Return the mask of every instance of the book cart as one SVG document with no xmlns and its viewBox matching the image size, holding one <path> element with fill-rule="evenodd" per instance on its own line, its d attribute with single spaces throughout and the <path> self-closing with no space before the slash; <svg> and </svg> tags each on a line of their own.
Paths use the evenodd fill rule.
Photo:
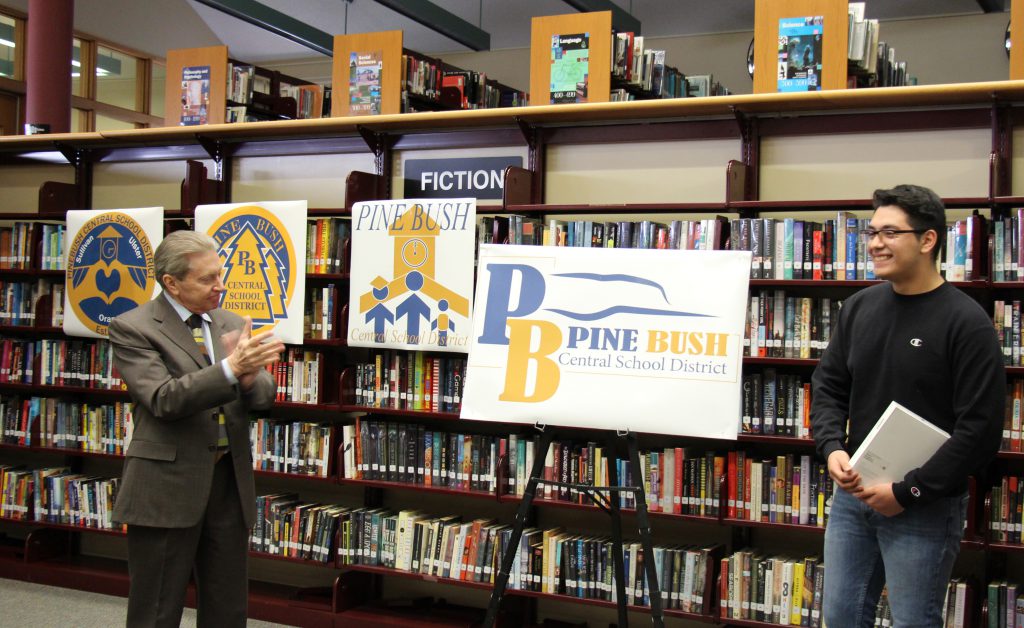
<svg viewBox="0 0 1024 628">
<path fill-rule="evenodd" d="M 423 150 L 526 150 L 528 168 L 507 170 L 502 204 L 478 207 L 478 215 L 500 218 L 516 215 L 568 221 L 791 218 L 818 220 L 842 210 L 868 217 L 871 190 L 908 180 L 952 192 L 945 199 L 952 218 L 978 210 L 993 222 L 1013 219 L 1024 202 L 1013 139 L 1022 119 L 1024 80 L 989 83 L 557 106 L 201 126 L 78 134 L 0 138 L 1 227 L 15 223 L 60 224 L 67 209 L 165 205 L 169 229 L 188 227 L 196 203 L 310 198 L 310 218 L 345 218 L 356 201 L 392 197 L 399 156 Z M 283 424 L 322 423 L 332 430 L 325 472 L 259 471 L 257 494 L 297 493 L 304 499 L 352 507 L 422 508 L 435 515 L 485 516 L 509 525 L 522 497 L 508 488 L 508 459 L 497 460 L 497 476 L 488 489 L 430 485 L 385 477 L 350 477 L 341 433 L 356 420 L 419 426 L 445 433 L 472 431 L 495 439 L 529 431 L 499 424 L 462 426 L 456 412 L 373 407 L 357 403 L 356 365 L 371 360 L 367 352 L 345 346 L 342 307 L 337 307 L 334 339 L 307 338 L 303 348 L 324 355 L 318 403 L 278 402 L 266 418 Z M 340 536 L 326 557 L 307 558 L 272 543 L 252 551 L 250 613 L 253 618 L 315 626 L 402 622 L 406 625 L 469 625 L 483 618 L 491 583 L 350 561 L 338 551 Z M 744 549 L 801 556 L 820 553 L 823 526 L 741 516 L 726 505 L 734 481 L 725 465 L 707 508 L 678 513 L 652 509 L 650 516 L 656 543 L 712 548 L 700 589 L 700 612 L 665 607 L 668 625 L 769 625 L 734 610 L 721 561 Z M 5 577 L 122 595 L 128 590 L 121 531 L 38 519 L 28 507 L 0 512 L 0 573 Z M 963 576 L 963 626 L 987 625 L 990 581 L 1024 579 L 1024 544 L 999 517 L 1010 498 L 998 478 L 1021 473 L 1020 439 L 1011 438 L 988 481 L 973 483 L 968 526 L 955 576 Z M 4 425 L 0 464 L 38 468 L 60 466 L 90 477 L 116 477 L 121 455 L 48 442 L 36 422 L 30 446 L 19 444 L 18 424 Z M 597 623 L 613 621 L 615 603 L 566 593 L 510 588 L 501 605 L 497 625 L 530 625 L 544 618 L 588 618 Z M 744 433 L 736 443 L 637 435 L 644 454 L 667 447 L 685 448 L 701 461 L 741 451 L 761 462 L 814 453 L 811 440 L 791 435 Z M 8 366 L 0 375 L 0 403 L 39 397 L 112 406 L 129 400 L 123 391 L 78 384 L 42 385 L 34 374 L 13 381 Z M 554 493 L 532 500 L 530 525 L 588 534 L 607 527 L 596 506 Z M 1001 282 L 994 279 L 993 245 L 985 235 L 974 263 L 975 280 L 954 282 L 992 312 L 996 301 L 1017 301 L 1024 283 L 1004 268 Z M 839 299 L 873 282 L 869 280 L 780 279 L 752 278 L 750 291 L 779 290 L 802 297 Z M 53 298 L 39 293 L 30 324 L 17 317 L 0 319 L 0 339 L 15 342 L 66 339 L 52 322 Z M 0 264 L 1 281 L 60 284 L 63 272 L 43 269 L 41 228 L 37 228 L 23 269 Z M 816 358 L 745 357 L 744 375 L 774 373 L 809 380 Z M 311 286 L 333 285 L 342 306 L 348 292 L 345 272 L 307 274 Z M 839 142 L 849 148 L 834 170 L 822 158 L 823 144 Z M 650 611 L 632 596 L 629 611 L 638 623 Z M 1007 367 L 1009 381 L 1021 380 L 1024 366 Z M 566 448 L 596 438 L 581 430 Z M 404 607 L 381 602 L 396 597 L 415 598 Z M 867 158 L 884 152 L 884 170 Z M 417 595 L 456 601 L 427 604 Z M 808 177 L 821 177 L 816 187 L 798 184 Z M 941 159 L 925 151 L 941 145 Z"/>
</svg>

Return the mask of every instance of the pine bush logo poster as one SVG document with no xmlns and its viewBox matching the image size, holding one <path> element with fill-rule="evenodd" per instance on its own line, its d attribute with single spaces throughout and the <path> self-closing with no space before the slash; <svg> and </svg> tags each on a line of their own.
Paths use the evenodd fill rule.
<svg viewBox="0 0 1024 628">
<path fill-rule="evenodd" d="M 471 300 L 473 281 L 476 216 L 476 200 L 471 198 L 454 199 L 408 199 L 356 203 L 352 213 L 352 258 L 348 330 L 349 346 L 459 352 L 467 352 L 471 330 Z"/>
<path fill-rule="evenodd" d="M 154 251 L 162 239 L 163 227 L 163 207 L 108 210 L 74 210 L 67 213 L 67 243 L 64 333 L 74 336 L 107 337 L 109 323 L 114 317 L 150 300 L 157 289 L 153 260 Z"/>
<path fill-rule="evenodd" d="M 210 235 L 217 243 L 223 266 L 223 281 L 226 289 L 220 306 L 241 316 L 252 317 L 254 333 L 273 328 L 275 336 L 287 343 L 301 344 L 303 340 L 303 317 L 305 274 L 307 201 L 282 201 L 273 202 L 203 205 L 196 208 L 195 229 Z"/>
<path fill-rule="evenodd" d="M 461 417 L 465 419 L 550 424 L 736 440 L 740 420 L 742 351 L 751 252 L 742 251 L 701 251 L 573 248 L 481 245 L 478 266 L 474 324 Z"/>
</svg>

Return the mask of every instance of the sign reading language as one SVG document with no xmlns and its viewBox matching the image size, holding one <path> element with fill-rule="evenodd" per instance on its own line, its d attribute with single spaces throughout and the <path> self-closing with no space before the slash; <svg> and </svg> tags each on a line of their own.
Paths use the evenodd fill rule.
<svg viewBox="0 0 1024 628">
<path fill-rule="evenodd" d="M 740 418 L 742 350 L 751 253 L 744 251 L 702 251 L 568 248 L 498 245 L 480 246 L 473 335 L 461 412 L 464 419 L 534 423 L 728 439 L 736 439 Z"/>
</svg>

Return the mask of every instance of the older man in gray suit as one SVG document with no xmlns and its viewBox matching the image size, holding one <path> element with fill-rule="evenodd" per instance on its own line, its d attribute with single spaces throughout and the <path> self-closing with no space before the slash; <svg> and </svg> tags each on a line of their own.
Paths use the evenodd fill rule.
<svg viewBox="0 0 1024 628">
<path fill-rule="evenodd" d="M 246 621 L 248 533 L 256 518 L 248 410 L 269 408 L 274 399 L 275 383 L 264 367 L 277 359 L 284 346 L 267 333 L 251 335 L 252 322 L 218 307 L 224 288 L 221 278 L 222 265 L 211 237 L 188 230 L 168 234 L 155 253 L 155 274 L 164 291 L 156 299 L 114 319 L 108 328 L 116 365 L 134 402 L 134 434 L 128 449 L 113 518 L 128 525 L 130 587 L 127 626 L 179 626 L 190 573 L 194 573 L 197 590 L 198 626 L 244 626 Z"/>
</svg>

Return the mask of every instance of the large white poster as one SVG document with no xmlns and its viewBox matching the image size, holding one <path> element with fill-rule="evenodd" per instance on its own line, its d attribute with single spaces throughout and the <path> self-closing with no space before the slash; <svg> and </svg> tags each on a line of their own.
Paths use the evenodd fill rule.
<svg viewBox="0 0 1024 628">
<path fill-rule="evenodd" d="M 287 343 L 300 344 L 303 340 L 303 319 L 305 280 L 307 201 L 270 202 L 199 205 L 195 213 L 195 230 L 209 234 L 217 242 L 224 267 L 222 275 L 226 290 L 220 306 L 241 315 L 252 317 L 254 333 L 273 328 L 275 336 Z"/>
<path fill-rule="evenodd" d="M 158 289 L 153 264 L 153 255 L 163 236 L 163 207 L 99 210 L 75 210 L 67 212 L 66 271 L 63 330 L 67 335 L 106 338 L 111 319 L 152 299 Z"/>
<path fill-rule="evenodd" d="M 743 251 L 702 251 L 570 248 L 498 245 L 482 245 L 479 257 L 473 341 L 469 357 L 461 418 L 599 428 L 735 440 L 740 420 L 742 348 L 751 253 Z"/>
<path fill-rule="evenodd" d="M 467 352 L 472 329 L 471 316 L 475 238 L 475 198 L 454 199 L 407 199 L 356 203 L 352 211 L 352 230 L 348 341 L 350 346 L 460 352 Z"/>
</svg>

